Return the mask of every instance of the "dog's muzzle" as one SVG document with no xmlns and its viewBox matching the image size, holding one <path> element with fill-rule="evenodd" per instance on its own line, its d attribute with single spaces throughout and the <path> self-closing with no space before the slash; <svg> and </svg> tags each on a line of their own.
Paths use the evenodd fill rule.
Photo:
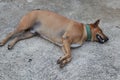
<svg viewBox="0 0 120 80">
<path fill-rule="evenodd" d="M 96 37 L 98 40 L 98 42 L 103 44 L 104 43 L 108 41 L 109 39 L 107 37 L 104 39 L 98 34 L 97 33 Z"/>
</svg>

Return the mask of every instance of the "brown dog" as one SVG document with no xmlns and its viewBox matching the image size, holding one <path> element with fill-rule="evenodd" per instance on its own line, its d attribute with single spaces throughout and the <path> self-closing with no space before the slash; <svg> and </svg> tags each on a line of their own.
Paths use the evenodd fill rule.
<svg viewBox="0 0 120 80">
<path fill-rule="evenodd" d="M 69 19 L 53 12 L 44 10 L 34 10 L 24 16 L 23 17 L 15 30 L 7 35 L 6 38 L 1 41 L 3 42 L 0 42 L 0 46 L 3 46 L 12 36 L 16 34 L 21 33 L 20 35 L 15 37 L 8 46 L 8 49 L 11 49 L 15 44 L 17 42 L 24 39 L 30 38 L 38 34 L 42 36 L 44 38 L 62 47 L 63 53 L 64 51 L 64 56 L 60 57 L 57 62 L 59 65 L 60 63 L 60 67 L 62 67 L 67 63 L 71 61 L 71 47 L 78 47 L 82 45 L 83 43 L 84 42 L 88 40 L 92 41 L 96 41 L 102 43 L 103 43 L 109 40 L 108 39 L 99 27 L 98 25 L 100 21 L 101 20 L 97 20 L 95 23 L 87 24 L 79 23 L 75 21 Z"/>
</svg>

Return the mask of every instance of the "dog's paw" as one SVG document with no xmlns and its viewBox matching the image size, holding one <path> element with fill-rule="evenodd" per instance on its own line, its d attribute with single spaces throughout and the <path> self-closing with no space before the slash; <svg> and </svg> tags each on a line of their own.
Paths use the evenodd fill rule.
<svg viewBox="0 0 120 80">
<path fill-rule="evenodd" d="M 62 68 L 68 63 L 67 58 L 66 60 L 62 60 L 59 65 L 60 68 Z"/>
<path fill-rule="evenodd" d="M 58 66 L 61 68 L 62 68 L 67 64 L 62 64 L 62 63 Z"/>
<path fill-rule="evenodd" d="M 58 64 L 60 64 L 60 60 L 58 58 L 57 63 Z"/>
<path fill-rule="evenodd" d="M 68 63 L 71 61 L 71 57 L 65 59 L 64 60 L 62 59 L 59 64 L 60 64 L 60 68 L 62 68 Z"/>
<path fill-rule="evenodd" d="M 61 62 L 58 58 L 57 63 L 57 64 L 61 64 L 59 63 Z"/>
<path fill-rule="evenodd" d="M 4 43 L 2 42 L 0 42 L 0 47 L 4 46 Z"/>
<path fill-rule="evenodd" d="M 57 60 L 57 64 L 60 64 L 61 62 L 61 57 Z"/>
<path fill-rule="evenodd" d="M 11 50 L 13 47 L 10 45 L 8 45 L 8 50 Z"/>
</svg>

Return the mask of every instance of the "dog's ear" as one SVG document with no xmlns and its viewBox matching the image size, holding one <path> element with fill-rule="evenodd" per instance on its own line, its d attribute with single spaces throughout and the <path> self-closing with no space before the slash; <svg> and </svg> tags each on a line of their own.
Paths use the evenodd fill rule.
<svg viewBox="0 0 120 80">
<path fill-rule="evenodd" d="M 100 24 L 100 19 L 96 20 L 94 23 L 94 27 L 98 27 L 99 22 Z"/>
</svg>

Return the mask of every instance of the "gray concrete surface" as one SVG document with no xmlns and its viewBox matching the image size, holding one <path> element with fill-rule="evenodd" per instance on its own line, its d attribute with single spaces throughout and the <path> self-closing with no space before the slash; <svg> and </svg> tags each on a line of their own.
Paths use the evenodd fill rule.
<svg viewBox="0 0 120 80">
<path fill-rule="evenodd" d="M 2 40 L 5 36 L 7 34 L 12 30 L 14 30 L 14 29 L 22 16 L 29 11 L 39 8 L 42 9 L 51 10 L 74 20 L 85 23 L 89 23 L 93 22 L 98 19 L 102 19 L 100 25 L 103 30 L 109 37 L 110 41 L 104 44 L 100 44 L 95 42 L 86 42 L 82 47 L 75 49 L 72 50 L 72 60 L 67 66 L 62 69 L 60 69 L 56 62 L 59 57 L 63 55 L 63 54 L 60 48 L 49 42 L 45 40 L 38 37 L 36 37 L 26 40 L 19 42 L 15 45 L 14 49 L 10 51 L 7 48 L 8 43 L 3 47 L 0 48 L 0 80 L 120 80 L 120 26 L 120 0 L 0 0 L 0 40 Z M 31 59 L 30 61 L 28 60 Z"/>
</svg>

